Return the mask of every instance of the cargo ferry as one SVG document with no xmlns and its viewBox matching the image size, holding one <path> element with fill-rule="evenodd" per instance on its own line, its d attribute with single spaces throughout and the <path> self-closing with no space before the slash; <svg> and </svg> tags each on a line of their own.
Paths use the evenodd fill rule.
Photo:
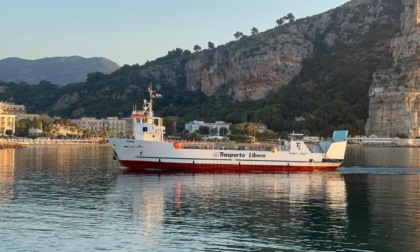
<svg viewBox="0 0 420 252">
<path fill-rule="evenodd" d="M 153 115 L 153 99 L 160 95 L 149 87 L 149 100 L 144 100 L 143 110 L 134 109 L 131 116 L 133 123 L 133 136 L 129 138 L 123 138 L 109 137 L 108 140 L 114 151 L 115 156 L 123 167 L 145 171 L 188 172 L 201 172 L 240 171 L 244 172 L 263 171 L 296 172 L 300 171 L 333 170 L 337 169 L 344 160 L 347 142 L 347 130 L 334 130 L 332 139 L 314 144 L 309 148 L 302 139 L 294 137 L 289 141 L 279 142 L 266 146 L 253 144 L 248 146 L 222 143 L 169 141 L 165 139 L 165 129 L 162 118 Z"/>
</svg>

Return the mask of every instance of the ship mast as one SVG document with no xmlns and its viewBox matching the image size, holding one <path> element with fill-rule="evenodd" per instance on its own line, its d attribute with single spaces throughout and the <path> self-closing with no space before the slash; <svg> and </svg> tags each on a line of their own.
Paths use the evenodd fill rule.
<svg viewBox="0 0 420 252">
<path fill-rule="evenodd" d="M 152 84 L 150 83 L 148 90 L 149 92 L 150 98 L 148 106 L 148 116 L 149 114 L 152 118 L 153 116 L 152 104 L 153 102 L 153 94 L 154 92 L 152 88 Z"/>
</svg>

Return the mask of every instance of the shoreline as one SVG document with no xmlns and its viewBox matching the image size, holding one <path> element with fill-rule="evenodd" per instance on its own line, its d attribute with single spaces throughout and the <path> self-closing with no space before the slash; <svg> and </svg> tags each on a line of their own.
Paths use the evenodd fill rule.
<svg viewBox="0 0 420 252">
<path fill-rule="evenodd" d="M 9 143 L 0 143 L 0 149 L 13 149 L 11 148 L 18 149 L 23 148 L 25 147 L 19 144 Z"/>
<path fill-rule="evenodd" d="M 23 140 L 21 139 L 0 139 L 0 149 L 16 149 L 25 148 L 31 146 L 50 146 L 48 145 L 57 146 L 63 146 L 86 145 L 108 145 L 107 141 L 105 143 L 101 140 L 102 141 L 96 140 L 64 140 L 60 139 L 54 140 L 45 140 L 39 141 L 32 139 L 28 140 L 28 139 Z"/>
</svg>

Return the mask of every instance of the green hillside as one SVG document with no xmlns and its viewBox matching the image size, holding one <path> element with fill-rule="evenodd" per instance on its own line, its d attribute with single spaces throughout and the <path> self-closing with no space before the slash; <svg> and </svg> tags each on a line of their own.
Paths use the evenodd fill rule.
<svg viewBox="0 0 420 252">
<path fill-rule="evenodd" d="M 399 21 L 371 27 L 367 34 L 352 34 L 359 41 L 354 45 L 347 45 L 343 43 L 337 43 L 333 46 L 328 46 L 322 36 L 312 40 L 314 51 L 312 56 L 304 61 L 301 72 L 290 84 L 270 93 L 266 98 L 255 101 L 249 100 L 240 102 L 227 95 L 221 89 L 216 96 L 207 96 L 199 91 L 187 91 L 183 68 L 193 54 L 187 50 L 175 49 L 166 56 L 143 65 L 124 66 L 111 74 L 90 73 L 86 82 L 71 84 L 61 87 L 44 81 L 37 85 L 30 85 L 23 83 L 0 82 L 0 99 L 26 105 L 29 113 L 47 113 L 51 116 L 58 115 L 63 117 L 78 118 L 84 116 L 90 116 L 100 118 L 111 116 L 128 117 L 134 104 L 141 105 L 144 98 L 147 98 L 147 87 L 151 82 L 164 97 L 155 101 L 154 108 L 155 114 L 162 117 L 173 116 L 179 117 L 178 125 L 183 126 L 183 122 L 194 120 L 202 120 L 210 122 L 217 120 L 222 120 L 233 123 L 250 122 L 260 122 L 268 125 L 269 129 L 279 132 L 294 130 L 314 135 L 327 136 L 335 129 L 348 129 L 352 135 L 364 133 L 364 125 L 368 116 L 368 89 L 372 82 L 372 72 L 391 67 L 393 59 L 389 49 L 389 41 L 398 32 L 400 25 Z M 176 64 L 177 70 L 176 85 L 158 80 L 151 76 L 138 74 L 151 65 Z M 388 0 L 384 7 L 388 14 L 398 20 L 402 5 Z M 242 43 L 250 38 L 245 37 L 235 43 Z M 338 27 L 342 24 L 336 23 L 331 28 Z"/>
</svg>

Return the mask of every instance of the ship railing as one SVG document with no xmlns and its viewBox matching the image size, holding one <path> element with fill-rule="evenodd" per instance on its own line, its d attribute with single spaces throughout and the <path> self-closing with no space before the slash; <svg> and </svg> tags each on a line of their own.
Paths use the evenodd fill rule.
<svg viewBox="0 0 420 252">
<path fill-rule="evenodd" d="M 204 149 L 227 150 L 241 150 L 264 151 L 270 151 L 274 149 L 272 148 L 277 148 L 277 146 L 270 144 L 263 144 L 235 143 L 217 142 L 186 140 L 181 140 L 165 139 L 165 142 L 176 143 L 180 143 L 183 149 Z"/>
</svg>

